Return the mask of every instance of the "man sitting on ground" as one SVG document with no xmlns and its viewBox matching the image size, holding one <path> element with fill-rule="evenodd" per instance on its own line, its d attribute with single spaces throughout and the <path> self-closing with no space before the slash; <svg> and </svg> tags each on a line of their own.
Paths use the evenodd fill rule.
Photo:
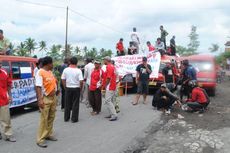
<svg viewBox="0 0 230 153">
<path fill-rule="evenodd" d="M 169 90 L 166 85 L 167 84 L 162 84 L 160 88 L 155 94 L 152 101 L 152 106 L 158 108 L 156 109 L 161 110 L 167 114 L 170 114 L 171 112 L 172 105 L 176 102 L 177 103 L 180 105 L 180 102 L 178 97 L 169 91 Z"/>
<path fill-rule="evenodd" d="M 198 84 L 196 80 L 191 80 L 190 82 L 189 80 L 189 85 L 192 89 L 191 99 L 189 99 L 186 101 L 186 105 L 188 106 L 185 110 L 193 112 L 198 111 L 201 113 L 203 113 L 205 109 L 206 109 L 210 102 L 210 100 L 205 90 L 199 87 L 198 88 Z M 183 108 L 185 108 L 184 106 Z"/>
</svg>

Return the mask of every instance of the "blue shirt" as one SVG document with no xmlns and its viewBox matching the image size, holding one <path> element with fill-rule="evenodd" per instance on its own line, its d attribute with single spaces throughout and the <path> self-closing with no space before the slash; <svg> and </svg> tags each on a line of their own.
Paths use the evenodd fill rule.
<svg viewBox="0 0 230 153">
<path fill-rule="evenodd" d="M 194 68 L 194 66 L 193 68 L 190 64 L 185 71 L 185 75 L 192 80 L 197 80 L 196 74 L 196 70 Z"/>
</svg>

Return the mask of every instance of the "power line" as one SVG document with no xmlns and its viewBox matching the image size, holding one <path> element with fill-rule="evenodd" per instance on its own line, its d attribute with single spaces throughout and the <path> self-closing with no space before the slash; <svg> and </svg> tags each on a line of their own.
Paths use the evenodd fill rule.
<svg viewBox="0 0 230 153">
<path fill-rule="evenodd" d="M 121 32 L 115 29 L 114 28 L 107 25 L 103 23 L 99 22 L 96 20 L 85 15 L 70 8 L 69 9 L 69 10 L 77 15 L 82 17 L 90 21 L 98 24 L 106 28 L 118 33 L 124 33 L 122 32 Z M 28 4 L 42 6 L 50 7 L 54 8 L 63 9 L 67 9 L 64 7 L 55 5 L 40 3 L 36 2 L 32 2 L 24 0 L 14 0 L 16 1 Z"/>
<path fill-rule="evenodd" d="M 106 28 L 118 33 L 124 33 L 119 31 L 118 31 L 114 29 L 114 28 L 100 22 L 98 22 L 98 21 L 83 14 L 72 9 L 69 9 L 70 11 L 86 19 L 90 21 L 98 24 L 102 26 L 106 27 Z"/>
<path fill-rule="evenodd" d="M 14 0 L 16 1 L 28 4 L 34 5 L 43 6 L 55 8 L 61 9 L 65 9 L 65 7 L 55 5 L 40 3 L 36 2 L 32 2 L 23 0 Z"/>
</svg>

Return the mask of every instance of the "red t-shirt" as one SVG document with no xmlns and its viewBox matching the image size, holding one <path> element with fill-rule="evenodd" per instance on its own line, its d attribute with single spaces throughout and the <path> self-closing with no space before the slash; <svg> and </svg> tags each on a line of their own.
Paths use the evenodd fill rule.
<svg viewBox="0 0 230 153">
<path fill-rule="evenodd" d="M 208 101 L 204 92 L 202 91 L 204 90 L 198 87 L 197 87 L 193 89 L 192 92 L 192 98 L 188 101 L 194 102 L 198 102 L 202 104 L 207 103 L 207 101 Z"/>
<path fill-rule="evenodd" d="M 94 69 L 91 74 L 90 84 L 89 89 L 90 91 L 94 91 L 99 88 L 101 87 L 102 83 L 102 78 L 104 73 L 101 69 L 95 70 L 97 69 Z"/>
<path fill-rule="evenodd" d="M 11 79 L 5 70 L 1 69 L 0 70 L 0 106 L 4 106 L 9 104 L 8 95 L 7 97 L 8 90 L 9 85 L 11 88 L 12 84 L 12 80 Z"/>
<path fill-rule="evenodd" d="M 110 90 L 115 91 L 116 89 L 116 75 L 115 68 L 112 64 L 108 64 L 106 67 L 106 69 L 103 81 L 103 85 L 105 88 L 107 78 L 110 78 L 110 81 L 106 89 L 106 90 Z"/>
<path fill-rule="evenodd" d="M 155 49 L 156 48 L 152 45 L 150 45 L 148 46 L 149 50 L 150 51 L 154 51 Z"/>
<path fill-rule="evenodd" d="M 124 47 L 122 42 L 119 41 L 116 46 L 116 49 L 120 52 L 124 51 Z"/>
</svg>

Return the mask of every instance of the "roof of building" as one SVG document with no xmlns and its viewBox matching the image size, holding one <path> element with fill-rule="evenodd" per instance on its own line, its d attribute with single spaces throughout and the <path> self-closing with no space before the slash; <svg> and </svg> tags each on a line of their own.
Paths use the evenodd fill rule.
<svg viewBox="0 0 230 153">
<path fill-rule="evenodd" d="M 227 41 L 225 44 L 225 46 L 230 46 L 230 41 Z"/>
</svg>

